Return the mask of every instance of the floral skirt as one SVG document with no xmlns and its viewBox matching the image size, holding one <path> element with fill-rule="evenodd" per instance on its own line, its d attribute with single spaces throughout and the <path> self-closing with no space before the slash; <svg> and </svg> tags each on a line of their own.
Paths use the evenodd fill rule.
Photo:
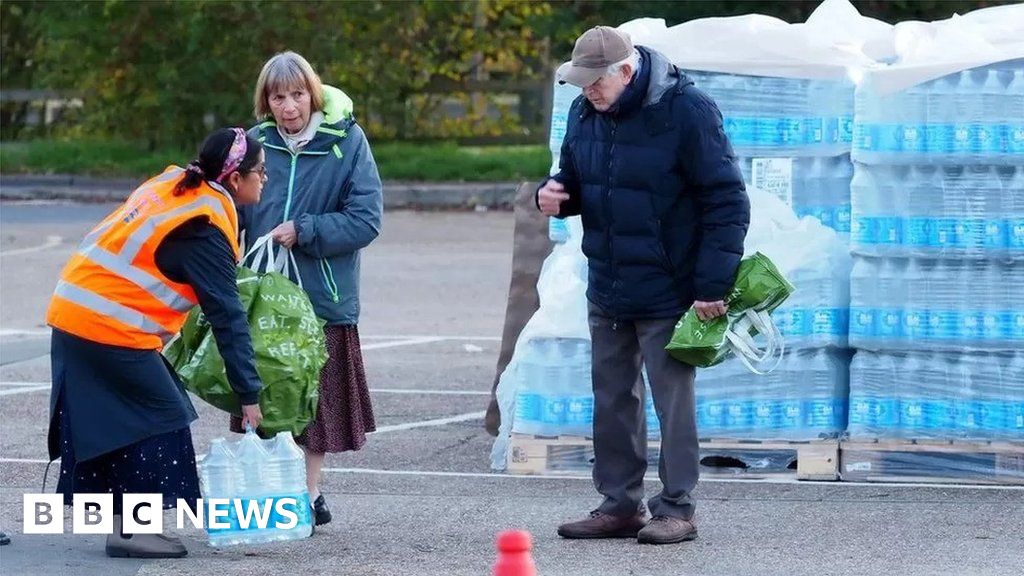
<svg viewBox="0 0 1024 576">
<path fill-rule="evenodd" d="M 366 440 L 366 434 L 376 429 L 375 421 L 363 363 L 357 326 L 353 325 L 324 327 L 329 358 L 321 372 L 317 416 L 295 441 L 312 452 L 319 453 L 353 451 L 361 449 Z M 243 433 L 240 419 L 232 415 L 230 424 L 232 431 Z"/>
</svg>

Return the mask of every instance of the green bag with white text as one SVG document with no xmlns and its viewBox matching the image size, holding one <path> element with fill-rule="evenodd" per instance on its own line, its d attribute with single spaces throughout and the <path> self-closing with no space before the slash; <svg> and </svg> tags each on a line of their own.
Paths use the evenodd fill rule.
<svg viewBox="0 0 1024 576">
<path fill-rule="evenodd" d="M 740 262 L 734 286 L 724 300 L 729 310 L 726 315 L 703 323 L 692 308 L 686 312 L 676 325 L 671 339 L 665 348 L 674 359 L 699 367 L 708 367 L 720 363 L 731 353 L 735 353 L 755 374 L 770 371 L 781 361 L 785 341 L 769 315 L 792 294 L 794 288 L 766 255 L 758 252 Z M 762 336 L 764 343 L 758 344 L 753 338 L 758 335 Z M 773 360 L 774 364 L 765 370 L 760 369 Z"/>
<path fill-rule="evenodd" d="M 320 373 L 328 357 L 322 322 L 316 315 L 305 291 L 278 271 L 259 273 L 239 266 L 237 280 L 243 307 L 246 311 L 254 350 L 256 368 L 263 384 L 260 396 L 260 406 L 263 418 L 259 431 L 264 437 L 284 430 L 298 436 L 315 417 L 318 400 Z M 241 414 L 240 400 L 228 382 L 223 360 L 218 351 L 213 333 L 201 310 L 197 307 L 191 311 L 178 338 L 167 347 L 165 354 L 189 390 L 213 406 L 237 416 Z"/>
</svg>

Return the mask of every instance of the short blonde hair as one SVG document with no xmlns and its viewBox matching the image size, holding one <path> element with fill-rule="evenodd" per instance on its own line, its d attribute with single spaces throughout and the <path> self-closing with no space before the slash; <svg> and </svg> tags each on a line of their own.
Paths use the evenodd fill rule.
<svg viewBox="0 0 1024 576">
<path fill-rule="evenodd" d="M 282 88 L 301 87 L 309 91 L 311 98 L 311 111 L 322 111 L 324 107 L 324 92 L 321 80 L 307 60 L 297 53 L 287 51 L 276 55 L 267 61 L 260 72 L 254 93 L 254 113 L 257 119 L 262 120 L 272 115 L 268 100 L 269 93 Z"/>
</svg>

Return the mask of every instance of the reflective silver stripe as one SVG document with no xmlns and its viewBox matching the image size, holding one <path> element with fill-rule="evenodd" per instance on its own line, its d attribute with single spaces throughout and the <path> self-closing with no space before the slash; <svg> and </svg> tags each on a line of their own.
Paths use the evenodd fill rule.
<svg viewBox="0 0 1024 576">
<path fill-rule="evenodd" d="M 148 181 L 132 192 L 129 200 L 144 191 L 148 191 L 157 185 L 175 179 L 180 178 L 185 170 L 178 168 L 169 171 Z M 82 247 L 88 246 L 95 243 L 96 240 L 115 223 L 121 220 L 123 216 L 119 215 L 109 219 L 106 223 L 102 224 L 87 235 L 83 240 L 81 244 Z"/>
<path fill-rule="evenodd" d="M 97 294 L 61 280 L 56 287 L 55 294 L 69 301 L 99 314 L 113 318 L 127 325 L 137 328 L 146 333 L 160 337 L 162 341 L 166 342 L 174 335 L 161 326 L 151 321 L 138 311 L 109 300 Z"/>
<path fill-rule="evenodd" d="M 129 236 L 119 255 L 127 262 L 133 262 L 144 243 L 149 240 L 157 226 L 182 214 L 205 205 L 211 207 L 223 217 L 227 218 L 224 208 L 219 201 L 210 197 L 200 197 L 192 202 L 170 211 L 147 219 L 142 225 Z"/>
<path fill-rule="evenodd" d="M 81 250 L 80 253 L 101 266 L 137 285 L 165 305 L 179 312 L 188 312 L 195 304 L 168 287 L 164 282 L 141 269 L 133 266 L 128 262 L 104 249 L 94 245 Z"/>
</svg>

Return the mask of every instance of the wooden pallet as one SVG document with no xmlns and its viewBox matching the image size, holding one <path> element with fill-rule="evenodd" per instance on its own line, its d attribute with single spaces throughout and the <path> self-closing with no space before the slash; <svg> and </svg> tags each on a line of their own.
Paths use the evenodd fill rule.
<svg viewBox="0 0 1024 576">
<path fill-rule="evenodd" d="M 804 480 L 838 480 L 838 440 L 824 440 L 805 442 L 777 442 L 724 439 L 701 440 L 701 474 L 705 476 L 719 476 L 741 477 L 750 479 L 782 476 Z M 574 436 L 544 437 L 513 433 L 508 454 L 508 472 L 515 474 L 531 474 L 588 473 L 592 465 L 594 456 L 592 439 Z M 659 441 L 648 440 L 649 470 L 656 471 L 660 452 Z"/>
<path fill-rule="evenodd" d="M 945 441 L 884 440 L 870 441 L 842 441 L 840 453 L 840 476 L 845 481 L 955 483 L 1017 485 L 1024 485 L 1024 443 L 949 440 Z"/>
</svg>

